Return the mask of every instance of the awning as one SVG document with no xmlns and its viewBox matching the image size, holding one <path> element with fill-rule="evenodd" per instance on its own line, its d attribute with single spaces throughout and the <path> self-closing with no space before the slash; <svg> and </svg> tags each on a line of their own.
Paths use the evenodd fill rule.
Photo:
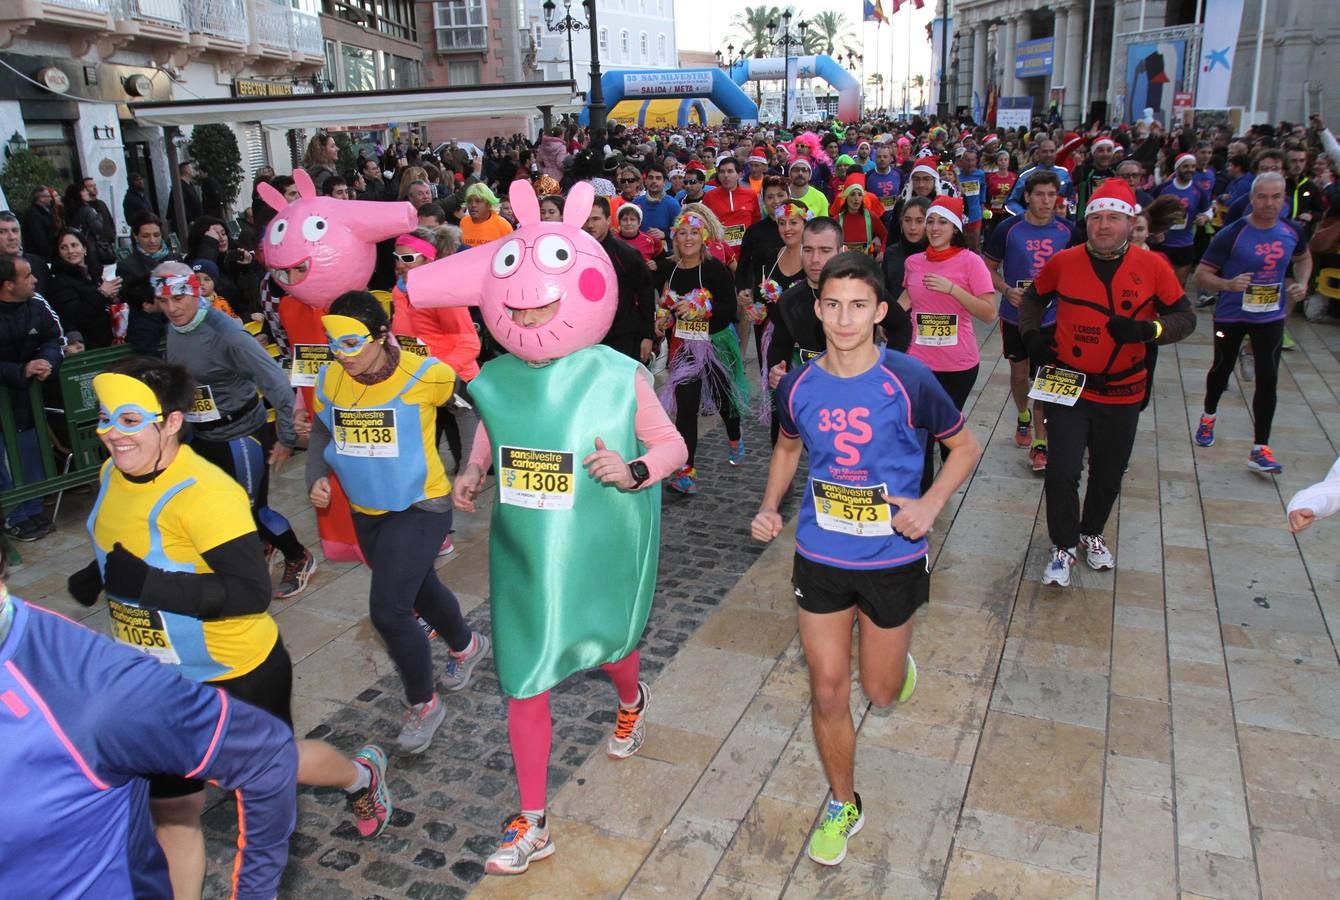
<svg viewBox="0 0 1340 900">
<path fill-rule="evenodd" d="M 162 102 L 133 103 L 129 107 L 136 121 L 142 125 L 183 127 L 215 123 L 258 122 L 263 128 L 282 131 L 287 129 L 380 124 L 390 121 L 421 122 L 436 120 L 534 114 L 547 105 L 555 115 L 578 112 L 585 103 L 574 95 L 575 85 L 568 80 L 447 88 L 426 88 L 376 92 L 340 92 Z"/>
</svg>

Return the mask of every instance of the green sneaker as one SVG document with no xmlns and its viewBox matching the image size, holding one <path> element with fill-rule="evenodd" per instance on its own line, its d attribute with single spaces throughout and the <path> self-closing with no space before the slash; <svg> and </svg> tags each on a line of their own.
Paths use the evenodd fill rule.
<svg viewBox="0 0 1340 900">
<path fill-rule="evenodd" d="M 810 859 L 821 865 L 836 866 L 846 858 L 848 839 L 862 828 L 864 821 L 860 805 L 860 795 L 856 794 L 856 803 L 844 803 L 833 799 L 829 801 L 823 821 L 810 839 L 807 852 Z"/>
<path fill-rule="evenodd" d="M 897 699 L 900 703 L 905 702 L 911 698 L 915 690 L 917 679 L 917 669 L 912 655 L 908 652 L 907 659 L 907 668 L 904 683 Z"/>
<path fill-rule="evenodd" d="M 1282 349 L 1286 351 L 1291 351 L 1295 350 L 1297 346 L 1295 340 L 1287 329 L 1283 331 L 1282 338 Z"/>
</svg>

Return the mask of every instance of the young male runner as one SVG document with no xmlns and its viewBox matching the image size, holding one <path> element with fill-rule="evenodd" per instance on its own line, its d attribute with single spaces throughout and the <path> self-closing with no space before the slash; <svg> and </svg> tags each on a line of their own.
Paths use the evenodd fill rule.
<svg viewBox="0 0 1340 900">
<path fill-rule="evenodd" d="M 877 707 L 909 699 L 916 685 L 916 668 L 910 655 L 911 617 L 929 598 L 926 535 L 946 501 L 971 472 L 982 447 L 927 366 L 902 353 L 876 347 L 873 328 L 888 308 L 880 269 L 866 254 L 842 253 L 830 261 L 819 276 L 816 312 L 823 324 L 827 352 L 784 376 L 776 394 L 781 432 L 774 450 L 763 501 L 752 523 L 752 536 L 764 542 L 774 539 L 784 527 L 778 507 L 796 471 L 802 448 L 809 453 L 809 476 L 799 518 L 793 576 L 801 640 L 810 673 L 814 737 L 832 792 L 823 821 L 809 842 L 808 856 L 821 865 L 836 865 L 845 859 L 847 840 L 864 825 L 861 799 L 854 789 L 855 731 L 849 709 L 852 622 L 859 619 L 860 681 L 865 696 Z M 951 450 L 930 491 L 918 498 L 926 439 L 940 440 Z"/>
</svg>

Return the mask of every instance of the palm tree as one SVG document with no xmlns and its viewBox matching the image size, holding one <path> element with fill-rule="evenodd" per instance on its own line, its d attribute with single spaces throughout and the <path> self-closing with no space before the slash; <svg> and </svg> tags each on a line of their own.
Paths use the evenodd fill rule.
<svg viewBox="0 0 1340 900">
<path fill-rule="evenodd" d="M 883 108 L 883 94 L 884 76 L 880 73 L 874 73 L 868 77 L 867 82 L 876 88 L 877 94 L 877 108 Z"/>
<path fill-rule="evenodd" d="M 912 85 L 918 89 L 919 99 L 918 107 L 923 109 L 925 105 L 924 96 L 924 90 L 926 83 L 925 75 L 919 74 L 912 77 Z"/>
<path fill-rule="evenodd" d="M 831 56 L 838 41 L 849 40 L 853 38 L 850 29 L 850 25 L 845 14 L 841 12 L 825 11 L 814 16 L 810 21 L 810 30 L 819 40 L 817 51 Z"/>
<path fill-rule="evenodd" d="M 747 56 L 758 58 L 773 56 L 772 40 L 767 27 L 770 22 L 779 22 L 783 12 L 790 9 L 773 6 L 746 7 L 737 14 L 731 24 L 746 34 L 741 48 Z"/>
</svg>

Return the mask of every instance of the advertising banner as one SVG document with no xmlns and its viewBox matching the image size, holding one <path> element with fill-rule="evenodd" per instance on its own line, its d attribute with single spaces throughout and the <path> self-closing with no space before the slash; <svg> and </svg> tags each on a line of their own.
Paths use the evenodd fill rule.
<svg viewBox="0 0 1340 900">
<path fill-rule="evenodd" d="M 1016 43 L 1015 78 L 1026 78 L 1051 75 L 1053 70 L 1055 47 L 1054 37 L 1049 37 Z"/>
<path fill-rule="evenodd" d="M 1230 81 L 1243 11 L 1243 0 L 1205 0 L 1205 15 L 1202 35 L 1200 69 L 1197 83 L 1196 106 L 1204 108 L 1220 108 L 1228 106 Z"/>
<path fill-rule="evenodd" d="M 712 72 L 708 70 L 681 70 L 679 71 L 628 73 L 623 75 L 625 97 L 643 97 L 682 96 L 701 97 L 710 96 L 712 89 Z"/>
<path fill-rule="evenodd" d="M 1167 126 L 1174 94 L 1185 90 L 1187 84 L 1186 71 L 1187 40 L 1183 39 L 1170 40 L 1137 40 L 1127 45 L 1124 90 L 1127 121 L 1132 123 L 1148 115 Z"/>
</svg>

